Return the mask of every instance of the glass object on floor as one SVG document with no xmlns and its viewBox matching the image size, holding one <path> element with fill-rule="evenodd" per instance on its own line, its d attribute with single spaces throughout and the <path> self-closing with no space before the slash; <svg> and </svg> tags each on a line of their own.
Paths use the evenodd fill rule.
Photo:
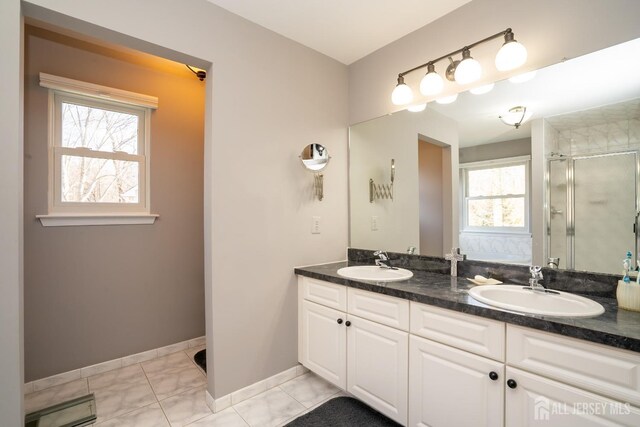
<svg viewBox="0 0 640 427">
<path fill-rule="evenodd" d="M 95 398 L 93 393 L 74 399 L 42 409 L 26 415 L 25 420 L 25 427 L 80 427 L 94 424 L 96 420 L 96 411 Z"/>
</svg>

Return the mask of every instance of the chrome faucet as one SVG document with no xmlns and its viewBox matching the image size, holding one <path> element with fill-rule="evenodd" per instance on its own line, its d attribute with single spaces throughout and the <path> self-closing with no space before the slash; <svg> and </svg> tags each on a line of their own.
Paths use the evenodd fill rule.
<svg viewBox="0 0 640 427">
<path fill-rule="evenodd" d="M 413 246 L 409 246 L 407 250 L 407 254 L 413 254 L 411 255 L 415 254 L 416 249 L 417 248 Z"/>
<path fill-rule="evenodd" d="M 546 290 L 543 285 L 538 282 L 543 279 L 542 267 L 538 266 L 531 266 L 529 269 L 532 276 L 529 280 L 529 288 L 533 291 L 545 292 Z"/>
<path fill-rule="evenodd" d="M 373 255 L 378 257 L 379 258 L 375 259 L 375 264 L 381 268 L 390 269 L 398 269 L 396 268 L 391 266 L 390 260 L 388 255 L 386 251 L 380 250 L 376 251 L 375 251 Z"/>
<path fill-rule="evenodd" d="M 460 248 L 453 247 L 450 254 L 445 254 L 445 260 L 451 261 L 451 273 L 450 273 L 452 277 L 457 277 L 457 263 L 466 260 L 466 254 L 460 254 Z"/>
</svg>

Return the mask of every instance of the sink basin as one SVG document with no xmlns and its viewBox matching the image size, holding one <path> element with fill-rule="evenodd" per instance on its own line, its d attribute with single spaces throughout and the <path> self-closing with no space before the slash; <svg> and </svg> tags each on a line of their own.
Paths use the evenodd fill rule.
<svg viewBox="0 0 640 427">
<path fill-rule="evenodd" d="M 485 285 L 472 288 L 469 293 L 474 299 L 489 305 L 508 310 L 539 315 L 562 317 L 587 317 L 601 315 L 604 311 L 603 306 L 598 303 L 587 298 L 572 294 L 558 291 L 558 294 L 533 292 L 517 285 Z"/>
<path fill-rule="evenodd" d="M 337 271 L 338 275 L 351 279 L 384 282 L 389 282 L 406 280 L 413 277 L 413 273 L 408 270 L 400 268 L 396 269 L 387 269 L 376 266 L 353 266 L 341 268 Z"/>
</svg>

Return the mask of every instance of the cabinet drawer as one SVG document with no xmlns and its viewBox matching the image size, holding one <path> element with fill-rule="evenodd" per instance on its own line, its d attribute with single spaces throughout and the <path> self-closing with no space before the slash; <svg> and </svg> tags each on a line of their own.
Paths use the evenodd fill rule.
<svg viewBox="0 0 640 427">
<path fill-rule="evenodd" d="M 615 349 L 601 345 L 585 342 L 581 340 L 537 331 L 531 329 L 508 325 L 507 330 L 507 364 L 600 394 L 636 405 L 640 405 L 640 354 L 629 351 Z"/>
<path fill-rule="evenodd" d="M 302 298 L 341 311 L 346 311 L 347 305 L 347 294 L 345 286 L 322 281 L 306 277 L 301 276 L 299 277 L 301 288 L 299 289 L 302 293 Z"/>
<path fill-rule="evenodd" d="M 353 288 L 348 288 L 348 313 L 389 326 L 406 331 L 409 329 L 409 301 L 376 293 Z"/>
<path fill-rule="evenodd" d="M 504 362 L 505 323 L 449 310 L 412 302 L 411 307 L 411 333 L 479 355 Z"/>
</svg>

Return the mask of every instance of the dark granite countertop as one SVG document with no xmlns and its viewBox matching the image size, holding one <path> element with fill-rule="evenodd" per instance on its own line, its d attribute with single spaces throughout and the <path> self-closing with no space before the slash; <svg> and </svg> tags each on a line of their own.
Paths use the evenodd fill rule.
<svg viewBox="0 0 640 427">
<path fill-rule="evenodd" d="M 512 312 L 492 307 L 473 299 L 467 292 L 474 285 L 463 277 L 454 278 L 448 275 L 421 270 L 412 270 L 414 276 L 409 280 L 398 282 L 377 282 L 347 279 L 337 274 L 337 270 L 343 267 L 354 265 L 364 265 L 363 263 L 343 261 L 335 263 L 296 268 L 296 274 L 329 282 L 401 298 L 518 325 L 624 349 L 640 352 L 640 313 L 623 310 L 619 310 L 615 299 L 589 295 L 588 297 L 602 304 L 606 312 L 596 317 L 586 318 L 567 318 L 532 315 Z"/>
</svg>

